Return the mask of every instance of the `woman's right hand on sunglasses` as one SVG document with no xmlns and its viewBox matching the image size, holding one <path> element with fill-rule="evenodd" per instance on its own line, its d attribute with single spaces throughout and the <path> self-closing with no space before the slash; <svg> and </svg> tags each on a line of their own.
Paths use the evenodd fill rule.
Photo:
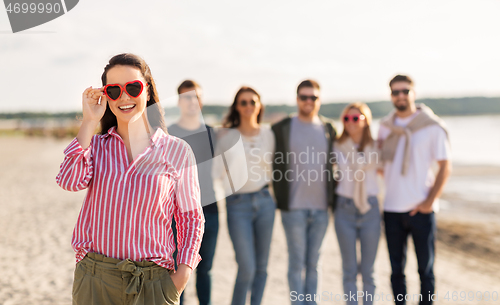
<svg viewBox="0 0 500 305">
<path fill-rule="evenodd" d="M 83 121 L 93 122 L 97 124 L 99 123 L 105 112 L 107 103 L 107 98 L 104 93 L 104 88 L 95 88 L 89 87 L 83 92 L 82 99 Z"/>
<path fill-rule="evenodd" d="M 106 109 L 107 101 L 107 97 L 103 93 L 103 88 L 96 88 L 89 87 L 83 92 L 82 99 L 82 105 L 83 119 L 82 124 L 76 138 L 84 150 L 90 145 L 92 137 L 95 133 L 100 121 L 104 114 Z"/>
</svg>

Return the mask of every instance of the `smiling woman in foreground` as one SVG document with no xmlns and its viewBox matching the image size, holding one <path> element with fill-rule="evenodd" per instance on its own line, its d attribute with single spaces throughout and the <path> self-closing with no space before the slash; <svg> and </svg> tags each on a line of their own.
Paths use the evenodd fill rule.
<svg viewBox="0 0 500 305">
<path fill-rule="evenodd" d="M 162 110 L 151 71 L 142 58 L 132 54 L 120 54 L 111 58 L 102 75 L 103 88 L 87 88 L 83 94 L 83 121 L 77 136 L 64 151 L 65 157 L 56 180 L 61 187 L 70 191 L 88 190 L 73 233 L 72 245 L 76 253 L 77 262 L 73 287 L 73 304 L 178 304 L 179 296 L 186 284 L 192 271 L 201 259 L 198 253 L 203 233 L 204 218 L 200 202 L 200 195 L 195 158 L 188 144 L 177 138 L 166 134 Z M 174 271 L 174 261 L 172 257 L 175 248 L 171 225 L 172 215 L 177 222 L 178 234 L 178 271 Z M 93 135 L 99 124 L 101 128 L 100 134 Z"/>
</svg>

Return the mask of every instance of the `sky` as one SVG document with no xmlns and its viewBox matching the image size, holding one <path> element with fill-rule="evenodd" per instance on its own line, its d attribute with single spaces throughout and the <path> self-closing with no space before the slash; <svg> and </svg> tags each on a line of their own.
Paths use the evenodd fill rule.
<svg viewBox="0 0 500 305">
<path fill-rule="evenodd" d="M 99 87 L 103 68 L 112 56 L 124 52 L 132 52 L 144 58 L 151 68 L 164 106 L 174 106 L 177 85 L 186 78 L 194 79 L 204 88 L 204 103 L 229 105 L 239 87 L 245 84 L 254 87 L 261 95 L 263 104 L 295 104 L 296 87 L 303 79 L 312 78 L 320 82 L 322 102 L 376 101 L 389 99 L 388 81 L 396 74 L 409 74 L 415 81 L 417 98 L 434 97 L 500 96 L 500 33 L 500 1 L 400 1 L 387 0 L 375 1 L 283 1 L 181 1 L 81 0 L 73 10 L 50 22 L 19 33 L 12 33 L 6 11 L 0 8 L 0 83 L 3 89 L 0 98 L 0 112 L 27 111 L 77 111 L 81 109 L 81 93 L 89 86 Z"/>
</svg>

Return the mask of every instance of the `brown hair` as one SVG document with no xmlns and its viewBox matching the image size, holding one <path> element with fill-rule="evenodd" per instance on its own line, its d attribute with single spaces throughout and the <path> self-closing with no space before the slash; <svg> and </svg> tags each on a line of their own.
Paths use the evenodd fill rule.
<svg viewBox="0 0 500 305">
<path fill-rule="evenodd" d="M 366 120 L 366 125 L 363 131 L 362 139 L 358 148 L 358 152 L 363 152 L 366 145 L 373 144 L 374 140 L 371 134 L 370 127 L 372 120 L 372 114 L 370 109 L 367 104 L 359 102 L 355 102 L 348 105 L 344 108 L 341 114 L 340 120 L 344 123 L 344 117 L 350 109 L 357 109 L 360 113 L 364 115 Z M 345 122 L 344 124 L 344 129 L 342 133 L 338 139 L 338 142 L 341 143 L 347 139 L 349 135 L 345 128 Z"/>
<path fill-rule="evenodd" d="M 179 95 L 180 94 L 183 89 L 195 88 L 196 89 L 201 89 L 201 87 L 197 82 L 187 79 L 189 80 L 184 80 L 179 86 L 177 90 Z"/>
<path fill-rule="evenodd" d="M 164 112 L 159 100 L 157 89 L 149 67 L 143 59 L 135 54 L 127 53 L 123 53 L 112 57 L 107 64 L 101 77 L 103 87 L 107 84 L 107 72 L 112 68 L 118 65 L 130 66 L 139 69 L 141 72 L 148 85 L 149 100 L 147 102 L 146 107 L 150 107 L 148 114 L 148 120 L 153 128 L 160 128 L 165 131 L 167 130 L 164 118 Z M 105 134 L 110 127 L 117 126 L 117 119 L 107 104 L 105 113 L 100 121 L 101 127 L 100 134 Z"/>
<path fill-rule="evenodd" d="M 389 87 L 392 87 L 393 84 L 397 82 L 406 82 L 410 84 L 413 88 L 414 83 L 412 79 L 409 76 L 405 75 L 395 75 L 397 76 L 393 77 L 389 83 Z"/>
<path fill-rule="evenodd" d="M 223 127 L 230 128 L 234 128 L 239 126 L 241 122 L 240 121 L 240 116 L 237 110 L 236 109 L 237 102 L 239 95 L 245 92 L 250 92 L 258 96 L 259 102 L 261 102 L 261 99 L 260 95 L 253 88 L 245 86 L 242 86 L 237 92 L 234 98 L 234 100 L 231 106 L 230 107 L 229 112 L 224 121 L 223 126 Z M 260 123 L 262 116 L 264 112 L 264 107 L 261 103 L 261 108 L 257 117 L 257 122 Z"/>
<path fill-rule="evenodd" d="M 308 79 L 303 81 L 298 85 L 297 90 L 297 94 L 298 94 L 300 89 L 306 87 L 314 88 L 315 89 L 320 90 L 320 86 L 319 86 L 318 82 L 315 81 L 310 79 Z"/>
</svg>

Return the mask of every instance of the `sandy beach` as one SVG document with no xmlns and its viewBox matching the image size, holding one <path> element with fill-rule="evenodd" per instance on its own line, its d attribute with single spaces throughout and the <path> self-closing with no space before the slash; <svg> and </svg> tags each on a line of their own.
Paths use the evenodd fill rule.
<svg viewBox="0 0 500 305">
<path fill-rule="evenodd" d="M 46 138 L 0 137 L 0 198 L 1 202 L 0 217 L 0 304 L 71 304 L 71 291 L 75 261 L 74 254 L 70 244 L 72 232 L 85 192 L 72 193 L 63 190 L 56 185 L 55 180 L 63 155 L 63 151 L 70 140 L 58 141 Z M 445 191 L 438 221 L 439 228 L 435 269 L 438 304 L 498 304 L 500 300 L 500 216 L 500 202 L 477 202 L 451 191 Z M 227 231 L 225 207 L 221 204 L 219 236 L 213 270 L 213 304 L 218 305 L 230 304 L 237 267 L 231 242 Z M 275 223 L 267 283 L 263 305 L 289 305 L 289 295 L 286 275 L 288 258 L 285 236 L 278 211 Z M 343 293 L 340 255 L 332 219 L 323 245 L 319 293 L 325 298 L 321 304 L 343 304 L 334 298 Z M 381 238 L 376 264 L 377 294 L 390 295 L 390 267 L 385 239 Z M 485 166 L 456 166 L 450 183 L 468 178 L 500 177 L 500 168 Z M 419 283 L 415 256 L 410 243 L 407 269 L 408 291 L 411 295 L 419 293 Z M 187 305 L 198 304 L 195 294 L 193 277 L 187 287 L 185 299 Z M 493 292 L 497 293 L 497 301 L 478 300 L 478 295 Z M 461 294 L 474 292 L 474 300 L 461 300 Z M 380 301 L 376 304 L 393 304 L 392 301 Z M 417 304 L 416 300 L 407 304 Z"/>
</svg>

